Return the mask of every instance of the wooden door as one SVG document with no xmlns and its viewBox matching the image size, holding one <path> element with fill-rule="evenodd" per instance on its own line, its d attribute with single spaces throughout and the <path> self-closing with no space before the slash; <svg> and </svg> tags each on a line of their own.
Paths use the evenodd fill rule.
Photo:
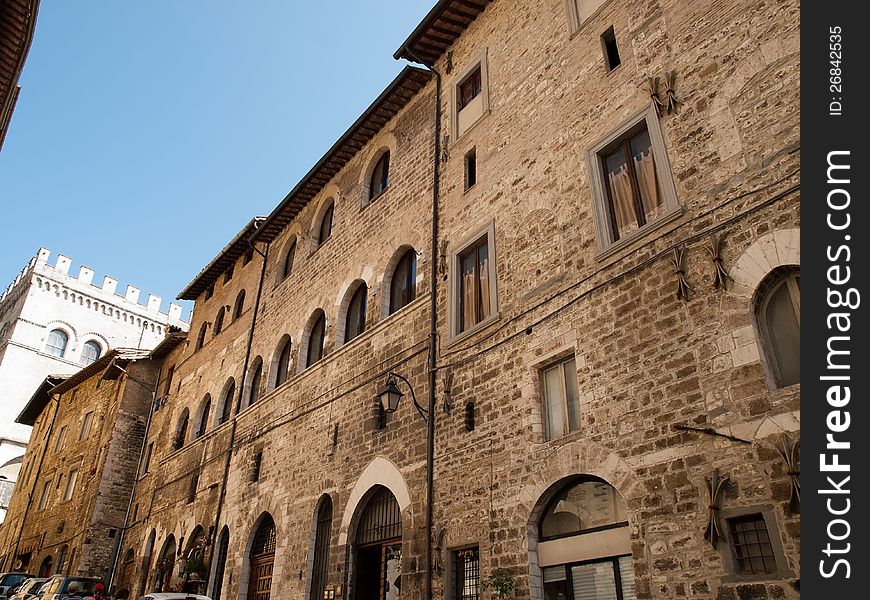
<svg viewBox="0 0 870 600">
<path fill-rule="evenodd" d="M 274 561 L 274 554 L 257 556 L 252 557 L 249 584 L 247 596 L 248 600 L 270 600 L 270 595 L 272 576 Z"/>
</svg>

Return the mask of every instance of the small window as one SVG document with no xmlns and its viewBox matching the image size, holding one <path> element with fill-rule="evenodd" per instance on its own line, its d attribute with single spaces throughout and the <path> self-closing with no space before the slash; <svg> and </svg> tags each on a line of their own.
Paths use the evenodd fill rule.
<svg viewBox="0 0 870 600">
<path fill-rule="evenodd" d="M 677 214 L 680 210 L 664 149 L 664 142 L 654 109 L 648 108 L 640 117 L 628 122 L 590 152 L 590 170 L 592 174 L 592 193 L 601 249 L 605 250 L 622 240 L 629 239 Z"/>
<path fill-rule="evenodd" d="M 65 442 L 67 431 L 67 427 L 63 426 L 59 430 L 54 449 L 55 453 L 60 452 Z"/>
<path fill-rule="evenodd" d="M 252 261 L 254 253 L 254 251 L 253 247 L 251 247 L 245 252 L 243 262 L 243 266 L 248 264 Z"/>
<path fill-rule="evenodd" d="M 250 479 L 251 482 L 255 482 L 259 481 L 263 456 L 263 452 L 259 451 L 253 455 L 252 459 Z"/>
<path fill-rule="evenodd" d="M 458 85 L 459 96 L 458 94 L 458 108 L 461 110 L 479 95 L 482 89 L 482 84 L 481 69 L 479 65 Z"/>
<path fill-rule="evenodd" d="M 281 280 L 286 279 L 292 272 L 296 248 L 296 242 L 294 241 L 290 246 L 288 250 L 283 263 Z M 331 231 L 331 215 L 329 227 Z"/>
<path fill-rule="evenodd" d="M 75 468 L 68 475 L 64 492 L 62 497 L 63 501 L 67 501 L 71 499 L 73 495 L 75 488 L 77 480 L 77 476 L 78 472 Z"/>
<path fill-rule="evenodd" d="M 222 401 L 222 409 L 218 421 L 218 425 L 228 422 L 230 419 L 235 392 L 235 382 L 231 379 L 225 392 Z"/>
<path fill-rule="evenodd" d="M 367 293 L 367 286 L 363 283 L 358 286 L 351 299 L 348 306 L 345 324 L 345 342 L 348 342 L 363 333 L 365 329 Z"/>
<path fill-rule="evenodd" d="M 321 310 L 313 323 L 309 336 L 306 358 L 306 367 L 310 366 L 322 359 L 325 337 L 325 316 Z"/>
<path fill-rule="evenodd" d="M 206 289 L 205 294 L 205 300 L 208 300 L 213 296 L 214 292 L 214 285 L 211 285 Z"/>
<path fill-rule="evenodd" d="M 100 358 L 102 351 L 101 347 L 96 341 L 88 341 L 83 345 L 80 363 L 85 366 L 89 365 L 95 362 Z"/>
<path fill-rule="evenodd" d="M 369 190 L 369 200 L 374 200 L 387 189 L 388 185 L 390 153 L 387 149 L 380 157 L 374 167 L 370 181 Z"/>
<path fill-rule="evenodd" d="M 602 46 L 604 55 L 605 67 L 608 73 L 620 65 L 621 61 L 619 55 L 614 29 L 612 25 L 601 37 Z"/>
<path fill-rule="evenodd" d="M 225 316 L 225 307 L 222 306 L 219 310 L 216 316 L 214 321 L 213 332 L 213 337 L 221 333 Z"/>
<path fill-rule="evenodd" d="M 392 276 L 390 283 L 390 301 L 389 314 L 392 314 L 410 303 L 415 299 L 416 291 L 416 253 L 413 249 L 409 249 L 402 257 L 397 264 Z"/>
<path fill-rule="evenodd" d="M 480 600 L 480 553 L 478 547 L 474 547 L 451 551 L 452 600 Z"/>
<path fill-rule="evenodd" d="M 198 334 L 195 346 L 195 351 L 199 350 L 204 346 L 207 330 L 207 323 L 203 323 Z"/>
<path fill-rule="evenodd" d="M 248 400 L 248 406 L 255 404 L 259 400 L 260 387 L 262 378 L 263 368 L 262 362 L 259 362 L 256 367 L 251 378 L 250 388 Z M 288 367 L 289 365 L 289 357 L 288 359 Z"/>
<path fill-rule="evenodd" d="M 80 431 L 79 440 L 85 440 L 89 436 L 92 424 L 94 414 L 93 410 L 85 414 L 83 418 L 81 430 Z"/>
<path fill-rule="evenodd" d="M 223 283 L 225 284 L 229 282 L 233 278 L 234 272 L 234 266 L 230 266 L 226 272 L 225 271 Z"/>
<path fill-rule="evenodd" d="M 164 388 L 163 392 L 164 396 L 168 396 L 171 390 L 171 386 L 174 375 L 174 364 L 168 368 L 166 379 L 164 383 Z"/>
<path fill-rule="evenodd" d="M 63 357 L 65 353 L 69 338 L 65 332 L 59 329 L 55 329 L 50 332 L 46 347 L 46 352 L 59 357 Z"/>
<path fill-rule="evenodd" d="M 577 373 L 575 360 L 573 356 L 541 371 L 542 393 L 545 416 L 546 438 L 550 440 L 564 435 L 570 432 L 580 430 L 580 411 Z"/>
<path fill-rule="evenodd" d="M 241 317 L 244 310 L 244 307 L 246 294 L 245 290 L 241 290 L 237 296 L 234 306 L 233 313 L 233 321 L 234 321 Z"/>
<path fill-rule="evenodd" d="M 776 388 L 800 384 L 800 271 L 796 268 L 781 268 L 769 275 L 761 285 L 756 295 L 756 321 L 760 330 L 763 353 Z"/>
<path fill-rule="evenodd" d="M 199 480 L 199 472 L 200 471 L 196 470 L 191 473 L 189 483 L 187 501 L 188 504 L 194 502 L 197 492 Z"/>
<path fill-rule="evenodd" d="M 321 220 L 318 239 L 318 245 L 323 244 L 331 236 L 334 212 L 334 203 L 330 203 Z"/>
<path fill-rule="evenodd" d="M 496 295 L 496 277 L 494 245 L 494 225 L 490 225 L 486 233 L 474 238 L 472 242 L 460 247 L 454 255 L 452 285 L 454 302 L 451 308 L 452 330 L 453 336 L 468 330 L 496 315 L 497 300 Z"/>
<path fill-rule="evenodd" d="M 468 61 L 468 66 L 458 74 L 451 85 L 452 93 L 451 103 L 454 108 L 451 112 L 451 126 L 454 139 L 458 139 L 484 116 L 489 111 L 488 76 L 486 58 L 486 50 L 479 55 Z"/>
<path fill-rule="evenodd" d="M 279 355 L 278 361 L 276 366 L 275 383 L 276 388 L 288 380 L 292 346 L 292 341 L 288 338 L 283 346 Z"/>
<path fill-rule="evenodd" d="M 50 494 L 51 480 L 45 482 L 42 489 L 37 507 L 38 510 L 42 510 L 46 508 Z"/>
<path fill-rule="evenodd" d="M 464 163 L 465 184 L 464 188 L 466 191 L 473 187 L 476 183 L 477 172 L 476 159 L 476 149 L 474 147 L 466 153 Z"/>
<path fill-rule="evenodd" d="M 150 442 L 147 446 L 142 460 L 142 464 L 141 471 L 140 475 L 144 475 L 149 472 L 150 468 L 150 464 L 153 452 L 154 443 Z"/>
<path fill-rule="evenodd" d="M 196 438 L 200 438 L 206 433 L 211 406 L 211 397 L 207 394 L 204 400 L 202 408 L 200 412 L 200 417 L 198 427 L 196 433 Z"/>
<path fill-rule="evenodd" d="M 770 574 L 777 571 L 776 559 L 770 537 L 763 516 L 759 513 L 728 519 L 731 547 L 737 572 L 744 575 Z"/>
<path fill-rule="evenodd" d="M 190 418 L 188 409 L 185 408 L 179 421 L 176 429 L 176 433 L 172 441 L 172 449 L 177 450 L 182 449 L 187 440 L 187 436 Z"/>
</svg>

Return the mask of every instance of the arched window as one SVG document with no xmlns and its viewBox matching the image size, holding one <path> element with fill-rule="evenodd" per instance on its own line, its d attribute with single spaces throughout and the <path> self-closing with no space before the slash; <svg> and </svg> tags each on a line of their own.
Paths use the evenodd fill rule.
<svg viewBox="0 0 870 600">
<path fill-rule="evenodd" d="M 381 596 L 380 590 L 400 589 L 402 534 L 401 512 L 396 499 L 387 487 L 376 486 L 359 519 L 355 536 L 356 556 L 356 568 L 359 573 L 370 573 L 371 576 L 357 578 L 356 598 L 390 598 L 399 596 Z"/>
<path fill-rule="evenodd" d="M 60 329 L 55 329 L 50 332 L 46 347 L 46 352 L 53 355 L 60 357 L 64 356 L 69 339 L 67 333 Z"/>
<path fill-rule="evenodd" d="M 68 545 L 64 544 L 60 549 L 58 555 L 57 566 L 55 570 L 57 574 L 64 574 L 64 569 L 66 565 L 66 560 L 68 549 Z"/>
<path fill-rule="evenodd" d="M 195 351 L 199 350 L 204 346 L 207 329 L 207 323 L 203 323 L 198 334 L 195 346 Z"/>
<path fill-rule="evenodd" d="M 173 450 L 177 450 L 182 448 L 186 442 L 189 425 L 189 412 L 187 408 L 185 408 L 178 422 L 175 435 L 172 442 Z"/>
<path fill-rule="evenodd" d="M 262 380 L 263 366 L 262 360 L 258 358 L 255 362 L 255 366 L 250 381 L 250 386 L 248 396 L 248 406 L 255 404 L 259 399 L 261 380 Z"/>
<path fill-rule="evenodd" d="M 292 345 L 292 340 L 288 337 L 284 343 L 280 353 L 276 364 L 275 383 L 276 388 L 284 383 L 288 379 Z"/>
<path fill-rule="evenodd" d="M 779 268 L 771 273 L 761 284 L 756 294 L 756 322 L 760 331 L 764 356 L 776 387 L 784 387 L 800 383 L 800 272 L 798 268 Z"/>
<path fill-rule="evenodd" d="M 294 240 L 290 246 L 285 257 L 282 268 L 282 273 L 281 280 L 286 279 L 292 272 L 296 248 L 296 243 Z M 331 231 L 331 211 L 330 214 L 330 221 L 329 226 Z M 322 239 L 319 241 L 322 243 Z M 327 233 L 328 238 L 329 233 Z"/>
<path fill-rule="evenodd" d="M 214 321 L 213 332 L 213 336 L 216 336 L 222 331 L 225 314 L 225 307 L 221 306 L 216 316 Z"/>
<path fill-rule="evenodd" d="M 615 600 L 634 600 L 636 597 L 627 508 L 625 501 L 615 488 L 603 480 L 593 477 L 574 478 L 548 502 L 538 524 L 538 554 L 543 576 L 544 596 L 548 598 L 564 598 L 568 600 L 579 600 L 587 598 L 611 598 Z"/>
<path fill-rule="evenodd" d="M 325 316 L 323 312 L 319 310 L 310 330 L 306 358 L 306 367 L 310 366 L 322 359 L 323 353 L 325 334 Z"/>
<path fill-rule="evenodd" d="M 204 399 L 201 411 L 198 425 L 195 437 L 197 438 L 201 437 L 206 433 L 211 406 L 211 398 L 209 394 L 207 394 Z"/>
<path fill-rule="evenodd" d="M 91 364 L 100 358 L 102 351 L 101 346 L 95 341 L 90 340 L 85 342 L 82 348 L 82 352 L 80 362 L 81 364 L 86 366 Z"/>
<path fill-rule="evenodd" d="M 270 515 L 266 514 L 260 524 L 254 536 L 250 553 L 250 575 L 247 600 L 270 600 L 272 574 L 274 562 L 276 543 L 276 531 L 274 521 Z"/>
<path fill-rule="evenodd" d="M 321 220 L 318 238 L 318 244 L 322 244 L 331 236 L 334 212 L 334 203 L 330 203 L 329 207 L 326 210 Z"/>
<path fill-rule="evenodd" d="M 213 581 L 214 581 L 211 597 L 215 600 L 220 600 L 221 596 L 227 556 L 229 545 L 229 529 L 225 526 L 221 532 L 217 547 L 216 562 Z"/>
<path fill-rule="evenodd" d="M 380 157 L 374 167 L 369 185 L 369 200 L 373 200 L 387 189 L 388 185 L 389 165 L 390 153 L 388 149 Z"/>
<path fill-rule="evenodd" d="M 323 598 L 327 579 L 328 559 L 331 533 L 332 513 L 332 502 L 330 496 L 325 495 L 321 503 L 317 515 L 312 573 L 311 575 L 310 598 L 315 599 Z"/>
<path fill-rule="evenodd" d="M 170 534 L 166 541 L 165 541 L 157 562 L 157 572 L 153 586 L 154 590 L 160 592 L 170 589 L 174 570 L 177 546 L 174 535 Z"/>
<path fill-rule="evenodd" d="M 362 282 L 354 293 L 348 305 L 347 313 L 345 323 L 345 342 L 348 342 L 364 332 L 365 328 L 367 293 L 367 286 Z"/>
<path fill-rule="evenodd" d="M 235 391 L 235 384 L 234 379 L 230 379 L 222 399 L 221 412 L 218 421 L 218 425 L 225 423 L 230 419 Z"/>
<path fill-rule="evenodd" d="M 53 574 L 53 560 L 50 555 L 45 557 L 45 558 L 40 566 L 38 573 L 38 577 L 43 578 L 47 578 Z"/>
<path fill-rule="evenodd" d="M 416 293 L 416 253 L 413 249 L 409 249 L 402 257 L 397 264 L 392 276 L 390 286 L 390 301 L 389 314 L 392 314 L 407 305 L 415 299 Z"/>
<path fill-rule="evenodd" d="M 242 314 L 244 310 L 244 306 L 246 293 L 245 290 L 241 290 L 237 296 L 234 306 L 233 313 L 233 321 L 237 320 Z"/>
<path fill-rule="evenodd" d="M 132 581 L 134 557 L 135 557 L 134 551 L 131 547 L 125 555 L 122 563 L 118 586 L 118 589 L 125 588 L 129 591 L 131 589 Z"/>
</svg>

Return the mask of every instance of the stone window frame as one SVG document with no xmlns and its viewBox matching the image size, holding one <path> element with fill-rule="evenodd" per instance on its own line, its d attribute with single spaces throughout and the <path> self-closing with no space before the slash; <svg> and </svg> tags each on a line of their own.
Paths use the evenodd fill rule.
<svg viewBox="0 0 870 600">
<path fill-rule="evenodd" d="M 79 363 L 85 366 L 92 364 L 101 358 L 105 352 L 103 343 L 95 337 L 90 337 L 81 344 L 81 349 L 79 353 Z M 90 344 L 95 346 L 97 351 L 96 357 L 91 361 L 86 363 L 82 362 L 84 358 L 84 350 Z"/>
<path fill-rule="evenodd" d="M 246 290 L 242 288 L 238 293 L 234 302 L 232 313 L 232 318 L 231 323 L 233 323 L 237 320 L 244 314 L 245 310 Z"/>
<path fill-rule="evenodd" d="M 46 481 L 44 481 L 42 491 L 41 491 L 37 505 L 37 511 L 45 510 L 48 506 L 51 492 L 51 488 L 52 478 L 50 478 Z"/>
<path fill-rule="evenodd" d="M 83 415 L 82 419 L 82 423 L 78 439 L 80 442 L 88 438 L 93 424 L 93 420 L 95 415 L 95 411 L 89 411 Z"/>
<path fill-rule="evenodd" d="M 477 580 L 478 586 L 483 582 L 483 554 L 479 543 L 475 542 L 448 548 L 446 552 L 447 558 L 447 567 L 445 575 L 445 593 L 444 595 L 447 600 L 462 600 L 463 595 L 457 594 L 457 560 L 459 552 L 470 550 L 477 550 Z M 476 598 L 478 600 L 483 596 L 478 587 L 478 592 Z"/>
<path fill-rule="evenodd" d="M 368 329 L 369 308 L 370 294 L 371 289 L 367 282 L 363 279 L 356 279 L 351 284 L 346 291 L 338 310 L 338 315 L 336 321 L 336 349 L 340 348 L 365 334 Z M 362 291 L 362 328 L 353 338 L 347 340 L 348 330 L 348 321 L 351 304 L 357 297 L 356 295 Z"/>
<path fill-rule="evenodd" d="M 213 404 L 210 393 L 206 393 L 201 400 L 193 426 L 192 433 L 192 440 L 196 440 L 204 436 L 208 431 L 208 422 Z"/>
<path fill-rule="evenodd" d="M 379 149 L 374 160 L 366 170 L 367 175 L 366 180 L 367 184 L 366 195 L 366 204 L 376 200 L 386 193 L 390 187 L 390 183 L 391 165 L 393 156 L 390 147 Z M 385 159 L 385 168 L 382 169 L 381 178 L 387 184 L 379 191 L 375 192 L 373 188 L 375 182 L 374 178 L 375 172 Z"/>
<path fill-rule="evenodd" d="M 449 263 L 450 269 L 448 285 L 448 316 L 449 338 L 448 343 L 455 343 L 482 329 L 500 318 L 499 305 L 496 234 L 495 227 L 495 219 L 491 219 L 487 224 L 474 230 L 449 251 Z M 490 312 L 489 316 L 462 331 L 459 330 L 460 323 L 459 314 L 461 303 L 459 296 L 461 290 L 460 273 L 460 257 L 464 251 L 485 237 L 487 241 L 489 262 L 488 271 L 490 286 Z"/>
<path fill-rule="evenodd" d="M 684 210 L 677 196 L 663 132 L 655 107 L 651 104 L 636 113 L 594 144 L 587 152 L 587 164 L 599 252 L 595 259 L 600 260 L 633 243 L 681 215 Z M 609 201 L 601 159 L 601 154 L 616 142 L 637 130 L 643 122 L 649 134 L 658 183 L 665 205 L 662 214 L 657 218 L 615 240 L 610 217 Z"/>
<path fill-rule="evenodd" d="M 536 366 L 537 376 L 537 381 L 539 388 L 539 400 L 541 413 L 543 438 L 544 442 L 549 442 L 569 436 L 582 430 L 582 417 L 579 378 L 577 371 L 577 358 L 573 346 L 561 350 L 539 362 Z M 550 431 L 549 416 L 546 393 L 545 372 L 557 367 L 561 369 L 562 375 L 560 379 L 564 396 L 564 403 L 562 408 L 567 410 L 567 394 L 564 364 L 570 360 L 574 360 L 574 376 L 576 377 L 577 389 L 576 405 L 579 421 L 576 429 L 571 430 L 569 421 L 567 430 L 557 435 L 552 435 Z"/>
<path fill-rule="evenodd" d="M 382 321 L 396 314 L 401 312 L 416 301 L 420 296 L 418 292 L 420 288 L 420 272 L 418 267 L 422 253 L 418 252 L 412 244 L 402 244 L 395 250 L 387 263 L 381 282 L 380 305 L 380 320 Z M 414 289 L 414 298 L 404 305 L 392 311 L 392 284 L 399 264 L 409 252 L 414 254 L 414 273 L 413 277 Z"/>
<path fill-rule="evenodd" d="M 786 385 L 782 383 L 782 379 L 777 363 L 777 354 L 764 318 L 772 296 L 781 286 L 786 285 L 794 309 L 797 314 L 798 329 L 800 329 L 800 291 L 793 279 L 800 277 L 800 265 L 780 265 L 769 272 L 761 281 L 753 294 L 752 303 L 752 320 L 762 366 L 770 390 L 784 389 L 800 385 L 800 381 Z"/>
<path fill-rule="evenodd" d="M 269 371 L 267 387 L 267 393 L 280 387 L 286 383 L 294 374 L 293 367 L 293 343 L 292 336 L 288 333 L 284 333 L 278 341 L 272 354 L 269 365 Z M 282 377 L 280 366 L 285 350 L 288 350 L 287 361 L 287 368 Z M 250 393 L 248 397 L 250 400 Z"/>
<path fill-rule="evenodd" d="M 58 432 L 54 447 L 54 453 L 58 453 L 62 450 L 66 440 L 67 431 L 68 429 L 67 424 L 60 427 Z"/>
<path fill-rule="evenodd" d="M 722 583 L 742 583 L 775 580 L 791 579 L 796 577 L 794 571 L 789 568 L 778 527 L 775 510 L 772 505 L 752 505 L 741 507 L 720 509 L 720 516 L 724 531 L 722 540 L 717 548 L 720 555 L 725 573 L 722 578 Z M 770 573 L 748 575 L 739 573 L 731 536 L 730 519 L 755 515 L 760 515 L 764 520 L 773 550 L 777 568 L 776 572 Z"/>
<path fill-rule="evenodd" d="M 490 101 L 488 67 L 488 48 L 484 48 L 481 52 L 469 59 L 465 68 L 458 72 L 456 76 L 452 79 L 449 87 L 450 93 L 450 101 L 451 131 L 454 143 L 469 131 L 490 113 Z M 460 87 L 474 73 L 480 69 L 481 91 L 467 104 L 460 109 Z M 479 115 L 460 129 L 460 113 L 466 110 L 474 112 L 479 111 Z M 480 97 L 481 107 L 473 106 Z"/>
<path fill-rule="evenodd" d="M 46 339 L 45 348 L 45 353 L 51 356 L 54 356 L 58 358 L 65 358 L 68 350 L 70 349 L 70 343 L 73 339 L 71 332 L 64 327 L 55 325 L 49 333 Z M 56 348 L 56 346 L 50 346 L 49 343 L 56 331 L 65 336 L 65 338 L 63 346 L 59 348 L 60 352 L 59 354 L 50 350 L 49 348 Z"/>
<path fill-rule="evenodd" d="M 312 312 L 307 321 L 300 342 L 300 353 L 297 362 L 297 374 L 322 361 L 327 355 L 327 341 L 330 322 L 326 315 L 326 311 L 321 308 L 317 308 Z M 321 356 L 313 362 L 309 362 L 310 354 L 311 333 L 315 325 L 322 315 L 323 321 L 323 334 L 322 347 L 320 352 Z"/>
<path fill-rule="evenodd" d="M 592 13 L 585 17 L 580 14 L 579 5 L 579 0 L 565 0 L 566 9 L 568 20 L 570 37 L 576 35 L 586 24 L 603 10 L 611 0 L 603 0 L 600 5 L 593 10 Z"/>
<path fill-rule="evenodd" d="M 263 376 L 267 374 L 265 362 L 261 355 L 257 355 L 251 362 L 244 384 L 243 395 L 243 408 L 247 408 L 260 401 L 264 395 L 263 384 L 264 379 Z M 259 368 L 259 380 L 254 387 L 255 376 Z M 256 388 L 256 396 L 253 395 Z"/>
<path fill-rule="evenodd" d="M 63 502 L 67 502 L 73 499 L 73 497 L 78 478 L 79 468 L 73 468 L 68 472 L 61 500 Z"/>
<path fill-rule="evenodd" d="M 286 280 L 292 275 L 298 252 L 299 246 L 299 236 L 296 234 L 291 234 L 286 242 L 282 251 L 279 255 L 280 259 L 278 265 L 277 274 L 275 284 L 276 287 Z M 292 252 L 292 260 L 291 257 L 291 250 Z"/>
</svg>

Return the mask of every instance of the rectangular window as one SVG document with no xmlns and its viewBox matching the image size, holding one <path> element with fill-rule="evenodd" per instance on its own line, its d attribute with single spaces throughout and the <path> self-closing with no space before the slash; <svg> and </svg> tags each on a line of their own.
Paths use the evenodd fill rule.
<svg viewBox="0 0 870 600">
<path fill-rule="evenodd" d="M 45 482 L 42 489 L 37 507 L 38 510 L 42 510 L 46 508 L 50 492 L 51 480 Z"/>
<path fill-rule="evenodd" d="M 452 591 L 452 600 L 478 600 L 480 596 L 480 555 L 478 547 L 457 550 L 451 551 Z"/>
<path fill-rule="evenodd" d="M 229 282 L 232 278 L 234 274 L 234 266 L 230 266 L 228 270 L 225 272 L 224 277 L 223 283 L 225 284 Z"/>
<path fill-rule="evenodd" d="M 54 451 L 57 453 L 61 450 L 64 444 L 66 436 L 67 428 L 66 426 L 62 426 L 58 433 L 58 436 L 56 440 Z"/>
<path fill-rule="evenodd" d="M 744 575 L 767 574 L 773 573 L 777 571 L 775 555 L 764 518 L 761 514 L 750 514 L 745 516 L 729 519 L 730 542 L 735 561 L 735 565 L 739 573 Z"/>
<path fill-rule="evenodd" d="M 251 473 L 250 481 L 254 482 L 259 481 L 261 469 L 263 455 L 262 451 L 261 451 L 254 454 L 252 458 Z"/>
<path fill-rule="evenodd" d="M 480 94 L 482 88 L 481 69 L 479 65 L 459 84 L 458 107 L 461 110 Z"/>
<path fill-rule="evenodd" d="M 476 164 L 476 149 L 473 148 L 466 153 L 464 162 L 465 170 L 464 168 L 465 176 L 465 189 L 466 191 L 473 187 L 476 183 L 476 173 L 477 169 Z"/>
<path fill-rule="evenodd" d="M 451 104 L 453 108 L 451 116 L 451 126 L 453 139 L 459 138 L 488 112 L 489 107 L 487 53 L 484 51 L 477 56 L 468 61 L 467 66 L 459 72 L 449 87 L 452 95 Z"/>
<path fill-rule="evenodd" d="M 154 443 L 152 442 L 146 446 L 144 453 L 140 475 L 142 476 L 149 472 Z"/>
<path fill-rule="evenodd" d="M 455 336 L 470 330 L 497 315 L 497 294 L 495 244 L 495 229 L 493 221 L 486 229 L 466 238 L 467 242 L 459 245 L 451 254 L 450 262 L 451 266 L 450 295 L 452 299 L 449 316 L 451 334 Z"/>
<path fill-rule="evenodd" d="M 606 250 L 618 242 L 632 238 L 678 214 L 680 210 L 664 148 L 664 141 L 654 108 L 650 107 L 615 131 L 590 151 L 589 158 L 593 199 L 601 249 Z"/>
<path fill-rule="evenodd" d="M 84 440 L 89 436 L 93 418 L 94 413 L 91 411 L 84 415 L 82 423 L 81 432 L 80 430 L 79 440 Z"/>
<path fill-rule="evenodd" d="M 205 293 L 205 300 L 208 300 L 213 296 L 214 292 L 214 285 L 213 285 L 208 288 L 207 289 Z"/>
<path fill-rule="evenodd" d="M 67 501 L 71 499 L 74 492 L 77 479 L 78 470 L 74 469 L 69 473 L 63 495 L 63 501 Z"/>
<path fill-rule="evenodd" d="M 542 392 L 545 416 L 546 438 L 550 440 L 564 435 L 570 432 L 580 430 L 580 410 L 577 374 L 575 358 L 571 357 L 541 371 Z"/>
<path fill-rule="evenodd" d="M 612 26 L 602 34 L 601 39 L 606 71 L 610 72 L 621 64 L 614 29 Z"/>
<path fill-rule="evenodd" d="M 174 374 L 174 364 L 168 369 L 163 392 L 163 396 L 168 396 L 171 390 L 171 386 Z"/>
</svg>

